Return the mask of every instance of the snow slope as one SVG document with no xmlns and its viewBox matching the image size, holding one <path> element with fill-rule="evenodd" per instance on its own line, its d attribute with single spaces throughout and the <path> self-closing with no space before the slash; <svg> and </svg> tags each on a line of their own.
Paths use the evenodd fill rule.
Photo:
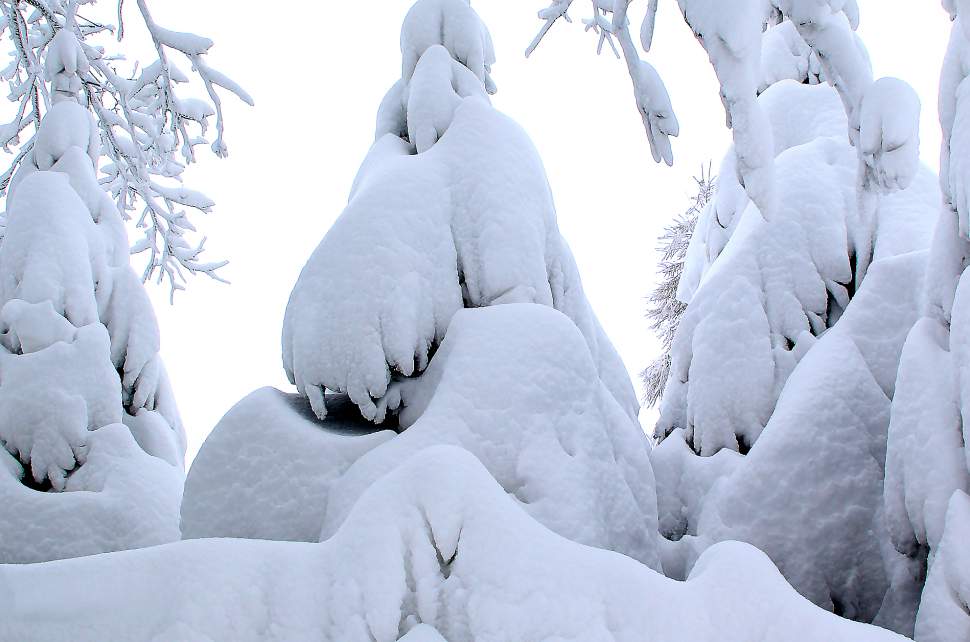
<svg viewBox="0 0 970 642">
<path fill-rule="evenodd" d="M 904 638 L 824 613 L 793 592 L 762 553 L 741 543 L 726 543 L 709 550 L 698 562 L 687 583 L 671 581 L 621 555 L 582 546 L 552 534 L 527 516 L 469 453 L 453 447 L 433 447 L 420 452 L 369 488 L 333 537 L 321 544 L 215 540 L 190 541 L 147 549 L 37 565 L 0 567 L 0 638 L 28 641 L 69 637 L 76 640 L 289 640 L 298 639 L 391 641 L 401 639 L 464 641 L 570 639 L 589 641 L 690 639 L 747 642 L 754 640 L 877 642 Z"/>
</svg>

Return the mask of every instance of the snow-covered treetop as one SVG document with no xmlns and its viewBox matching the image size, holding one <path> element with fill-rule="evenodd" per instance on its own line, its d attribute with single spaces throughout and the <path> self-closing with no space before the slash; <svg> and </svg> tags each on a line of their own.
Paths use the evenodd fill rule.
<svg viewBox="0 0 970 642">
<path fill-rule="evenodd" d="M 738 0 L 727 5 L 720 0 L 676 0 L 683 17 L 707 53 L 720 83 L 720 95 L 734 140 L 734 166 L 737 182 L 765 219 L 771 219 L 777 206 L 774 170 L 774 144 L 768 119 L 756 97 L 765 90 L 763 46 L 772 51 L 788 48 L 788 62 L 806 69 L 772 71 L 778 80 L 795 75 L 825 80 L 838 91 L 847 117 L 849 142 L 856 148 L 859 166 L 859 195 L 864 204 L 860 217 L 871 220 L 877 195 L 907 187 L 917 172 L 919 101 L 911 87 L 897 79 L 874 80 L 868 54 L 855 32 L 860 20 L 857 0 Z M 655 160 L 672 163 L 669 137 L 678 135 L 678 123 L 666 89 L 653 67 L 641 59 L 629 31 L 628 10 L 633 0 L 591 0 L 592 16 L 582 22 L 598 36 L 598 52 L 607 43 L 619 58 L 618 42 L 633 81 L 635 97 Z M 530 55 L 554 23 L 562 19 L 571 22 L 568 12 L 574 0 L 555 0 L 537 14 L 544 24 L 525 53 Z M 871 231 L 864 225 L 854 243 L 859 259 L 854 281 L 862 282 L 871 256 Z M 648 0 L 640 31 L 642 49 L 651 50 L 659 0 Z M 955 5 L 968 0 L 944 0 L 945 5 Z"/>
<path fill-rule="evenodd" d="M 42 117 L 60 99 L 77 100 L 94 115 L 100 136 L 92 152 L 92 161 L 104 154 L 109 162 L 100 168 L 100 182 L 116 201 L 119 211 L 144 232 L 131 249 L 133 253 L 150 253 L 143 277 L 167 281 L 172 291 L 183 289 L 186 273 L 202 273 L 219 280 L 216 271 L 226 263 L 201 261 L 205 240 L 191 241 L 186 236 L 197 231 L 189 212 L 208 212 L 215 203 L 202 193 L 183 187 L 181 177 L 186 166 L 196 160 L 196 147 L 209 142 L 205 136 L 214 115 L 216 134 L 210 149 L 221 158 L 227 155 L 220 90 L 228 91 L 251 105 L 253 100 L 238 84 L 206 63 L 204 56 L 214 44 L 208 38 L 167 29 L 155 22 L 145 0 L 135 2 L 158 57 L 148 65 L 124 64 L 123 56 L 110 54 L 99 41 L 108 42 L 111 33 L 120 41 L 126 33 L 122 19 L 123 0 L 116 2 L 117 26 L 80 14 L 94 11 L 95 0 L 0 0 L 0 35 L 6 35 L 11 43 L 9 64 L 0 73 L 10 88 L 9 97 L 17 106 L 11 121 L 0 125 L 0 146 L 15 155 L 9 169 L 0 176 L 0 192 L 5 195 L 17 169 L 29 164 L 41 170 L 33 153 Z M 179 95 L 178 86 L 191 80 L 175 63 L 173 57 L 182 57 L 192 67 L 193 76 L 206 90 L 208 100 Z"/>
</svg>

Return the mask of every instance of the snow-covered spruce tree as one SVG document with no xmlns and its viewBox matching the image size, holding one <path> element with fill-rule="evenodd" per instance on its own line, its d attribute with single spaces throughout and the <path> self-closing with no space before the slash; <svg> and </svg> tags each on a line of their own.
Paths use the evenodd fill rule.
<svg viewBox="0 0 970 642">
<path fill-rule="evenodd" d="M 651 328 L 661 343 L 661 354 L 640 374 L 644 388 L 643 397 L 647 405 L 652 406 L 659 401 L 669 375 L 671 362 L 670 352 L 673 340 L 686 306 L 677 296 L 689 244 L 700 213 L 712 196 L 715 188 L 715 180 L 709 170 L 703 170 L 695 179 L 697 191 L 689 208 L 678 216 L 665 229 L 660 237 L 657 249 L 661 257 L 657 267 L 660 281 L 648 298 L 647 316 Z"/>
<path fill-rule="evenodd" d="M 970 415 L 968 367 L 970 367 L 968 298 L 970 254 L 970 202 L 966 199 L 970 176 L 967 160 L 970 147 L 970 2 L 943 2 L 954 19 L 950 41 L 941 76 L 940 117 L 943 134 L 940 181 L 944 204 L 935 232 L 923 289 L 922 316 L 907 338 L 899 370 L 896 395 L 893 400 L 886 469 L 885 508 L 893 545 L 910 560 L 900 578 L 909 587 L 908 596 L 919 605 L 915 633 L 918 642 L 954 642 L 970 638 L 970 560 L 967 556 L 967 542 L 970 537 Z"/>
<path fill-rule="evenodd" d="M 96 178 L 96 166 L 101 150 L 96 124 L 79 95 L 86 58 L 68 12 L 65 25 L 47 46 L 44 64 L 51 104 L 15 176 L 7 199 L 6 232 L 0 251 L 0 437 L 5 474 L 0 475 L 0 561 L 31 562 L 156 544 L 179 539 L 178 512 L 183 472 L 184 434 L 159 355 L 159 331 L 147 295 L 130 266 L 127 237 L 121 215 Z"/>
<path fill-rule="evenodd" d="M 658 437 L 667 439 L 651 456 L 658 482 L 661 532 L 676 541 L 664 570 L 684 577 L 698 553 L 713 542 L 738 538 L 764 549 L 798 590 L 818 604 L 844 615 L 911 632 L 914 614 L 899 578 L 901 558 L 891 551 L 882 517 L 882 487 L 890 406 L 902 342 L 918 315 L 918 293 L 937 195 L 930 172 L 917 169 L 919 102 L 906 83 L 890 78 L 873 81 L 866 52 L 852 29 L 860 19 L 853 2 L 740 2 L 730 8 L 698 0 L 681 0 L 680 9 L 714 65 L 735 143 L 722 165 L 716 195 L 699 217 L 677 296 L 689 304 L 672 345 L 672 371 L 663 396 Z M 597 3 L 603 34 L 616 33 L 620 19 Z M 784 42 L 782 61 L 769 54 Z M 656 3 L 649 4 L 646 24 L 651 22 Z M 833 87 L 812 85 L 824 77 Z"/>
<path fill-rule="evenodd" d="M 587 302 L 574 260 L 558 229 L 549 187 L 539 156 L 520 127 L 491 107 L 493 47 L 489 33 L 466 0 L 421 0 L 408 12 L 401 35 L 402 73 L 380 106 L 376 139 L 356 179 L 348 205 L 309 260 L 291 294 L 283 330 L 283 363 L 304 401 L 289 401 L 272 391 L 260 391 L 236 406 L 206 441 L 189 475 L 182 512 L 187 537 L 234 535 L 315 540 L 334 532 L 365 489 L 416 451 L 434 443 L 458 444 L 473 452 L 507 491 L 520 499 L 527 511 L 556 532 L 583 543 L 619 551 L 657 568 L 656 503 L 646 441 L 636 422 L 638 403 L 629 376 Z M 265 462 L 254 460 L 241 472 L 237 444 L 286 442 L 302 453 L 308 419 L 292 409 L 306 402 L 323 427 L 314 431 L 330 466 L 312 460 L 297 474 L 288 460 L 280 463 L 318 493 L 309 507 L 281 500 L 293 491 Z M 353 438 L 331 435 L 329 429 L 362 422 L 352 414 L 399 432 Z M 250 508 L 273 484 L 277 507 L 254 520 Z M 228 488 L 216 482 L 230 469 L 252 480 L 250 485 Z M 279 460 L 279 446 L 266 450 Z M 291 425 L 291 435 L 275 437 Z"/>
<path fill-rule="evenodd" d="M 136 4 L 160 58 L 126 79 L 96 41 L 114 28 L 81 14 L 92 7 L 73 1 L 41 0 L 26 2 L 0 2 L 0 30 L 11 38 L 11 63 L 2 73 L 17 104 L 13 120 L 1 129 L 3 146 L 16 149 L 15 159 L 0 183 L 6 194 L 0 270 L 0 469 L 0 562 L 31 562 L 151 545 L 178 539 L 185 435 L 159 353 L 159 329 L 145 290 L 129 263 L 129 251 L 150 250 L 151 257 L 143 277 L 167 278 L 174 294 L 186 270 L 213 275 L 218 265 L 198 262 L 203 245 L 190 246 L 184 235 L 193 227 L 182 208 L 209 209 L 212 201 L 175 183 L 202 138 L 189 132 L 189 122 L 203 126 L 210 115 L 217 114 L 216 153 L 225 153 L 215 84 L 239 91 L 227 78 L 207 67 L 201 55 L 212 45 L 207 39 L 162 28 L 153 21 L 144 0 Z M 186 80 L 168 58 L 173 51 L 188 55 L 215 105 L 176 96 L 173 83 Z M 137 208 L 142 210 L 137 224 L 145 229 L 143 239 L 131 249 L 124 220 Z"/>
</svg>

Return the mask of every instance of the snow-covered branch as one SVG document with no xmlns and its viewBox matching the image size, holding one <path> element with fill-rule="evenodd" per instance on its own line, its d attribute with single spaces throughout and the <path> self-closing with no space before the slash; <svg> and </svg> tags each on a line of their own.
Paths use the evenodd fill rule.
<svg viewBox="0 0 970 642">
<path fill-rule="evenodd" d="M 166 28 L 155 21 L 145 0 L 136 0 L 137 10 L 157 53 L 157 59 L 143 66 L 136 61 L 124 69 L 119 66 L 124 57 L 106 54 L 107 34 L 114 34 L 120 42 L 126 31 L 122 22 L 124 3 L 120 0 L 111 9 L 117 12 L 117 26 L 78 11 L 94 11 L 95 2 L 71 0 L 0 0 L 0 35 L 6 35 L 11 41 L 10 62 L 0 73 L 10 88 L 8 99 L 17 105 L 12 120 L 0 126 L 0 145 L 15 155 L 9 169 L 0 176 L 0 192 L 5 196 L 21 165 L 32 162 L 33 136 L 23 139 L 23 132 L 38 122 L 57 100 L 58 92 L 83 93 L 85 106 L 92 113 L 100 133 L 101 153 L 107 160 L 100 169 L 102 186 L 111 194 L 126 219 L 134 221 L 142 236 L 132 246 L 132 253 L 148 252 L 148 260 L 142 277 L 167 282 L 172 294 L 183 287 L 188 274 L 204 274 L 220 281 L 217 270 L 227 262 L 199 260 L 206 241 L 192 241 L 186 237 L 197 232 L 190 213 L 208 213 L 214 204 L 210 198 L 181 186 L 184 168 L 197 160 L 196 146 L 209 143 L 205 136 L 215 115 L 215 135 L 210 149 L 219 157 L 227 156 L 221 91 L 228 91 L 252 106 L 253 100 L 235 81 L 207 64 L 205 56 L 214 43 L 207 38 Z M 65 46 L 77 49 L 66 58 L 78 67 L 79 87 L 47 87 L 59 71 L 42 66 L 54 49 Z M 194 78 L 204 89 L 208 99 L 180 95 L 179 87 Z M 182 56 L 192 68 L 192 74 L 183 73 L 172 58 Z M 60 41 L 56 35 L 65 29 L 77 37 Z M 54 58 L 64 61 L 63 51 Z"/>
<path fill-rule="evenodd" d="M 670 137 L 679 136 L 679 125 L 665 85 L 653 66 L 641 59 L 629 30 L 629 22 L 626 17 L 626 9 L 630 0 L 591 0 L 592 15 L 583 21 L 585 28 L 598 36 L 597 52 L 601 54 L 604 44 L 608 44 L 614 53 L 625 60 L 633 86 L 635 99 L 651 149 L 652 156 L 656 162 L 664 161 L 668 165 L 672 165 L 673 159 Z M 554 24 L 561 19 L 572 22 L 568 12 L 574 0 L 553 0 L 552 4 L 537 14 L 544 24 L 526 51 L 526 56 L 531 55 Z M 652 34 L 652 21 L 648 36 L 642 29 L 641 40 L 648 45 Z M 651 0 L 648 15 L 652 16 L 656 9 L 656 0 Z"/>
</svg>

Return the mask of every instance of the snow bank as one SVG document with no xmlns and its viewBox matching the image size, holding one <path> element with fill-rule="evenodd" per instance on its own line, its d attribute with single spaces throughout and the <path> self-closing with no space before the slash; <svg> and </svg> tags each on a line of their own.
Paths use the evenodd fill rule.
<svg viewBox="0 0 970 642">
<path fill-rule="evenodd" d="M 0 593 L 4 607 L 0 637 L 27 641 L 65 637 L 80 640 L 234 639 L 239 640 L 330 639 L 351 642 L 357 640 L 439 639 L 457 640 L 542 639 L 623 640 L 714 639 L 741 642 L 757 639 L 871 642 L 903 639 L 883 630 L 849 622 L 819 610 L 794 593 L 763 554 L 740 543 L 725 543 L 706 552 L 685 584 L 669 580 L 623 556 L 582 546 L 554 535 L 529 518 L 471 455 L 457 448 L 440 447 L 423 450 L 369 488 L 335 536 L 321 544 L 215 540 L 203 540 L 34 566 L 0 567 Z M 112 582 L 92 583 L 90 578 L 111 577 Z M 664 609 L 644 607 L 662 599 Z"/>
<path fill-rule="evenodd" d="M 458 311 L 444 340 L 423 376 L 394 382 L 378 410 L 400 411 L 400 433 L 362 434 L 361 421 L 349 417 L 338 405 L 322 424 L 307 418 L 307 407 L 270 390 L 257 392 L 228 414 L 205 443 L 190 472 L 182 511 L 186 536 L 251 536 L 314 541 L 322 535 L 328 536 L 339 528 L 362 493 L 418 450 L 437 444 L 459 445 L 475 454 L 501 486 L 521 503 L 527 512 L 553 531 L 578 542 L 621 552 L 658 569 L 656 497 L 646 438 L 602 383 L 585 339 L 569 318 L 549 307 L 531 304 L 513 304 Z"/>
<path fill-rule="evenodd" d="M 11 467 L 6 471 L 0 468 L 0 503 L 3 517 L 0 521 L 0 560 L 6 563 L 30 563 L 161 544 L 179 539 L 178 517 L 183 475 L 181 467 L 145 453 L 134 440 L 128 427 L 113 423 L 86 434 L 84 463 L 65 479 L 63 492 L 44 493 L 24 486 L 18 477 L 24 472 L 13 458 L 5 459 Z"/>
<path fill-rule="evenodd" d="M 970 614 L 967 609 L 970 597 L 970 557 L 966 543 L 966 536 L 970 531 L 970 497 L 962 491 L 953 493 L 946 516 L 947 527 L 936 553 L 936 558 L 928 575 L 916 626 L 916 639 L 922 642 L 957 642 L 970 638 Z"/>
<path fill-rule="evenodd" d="M 315 542 L 319 540 L 332 484 L 364 453 L 389 440 L 394 434 L 391 430 L 376 431 L 373 425 L 364 421 L 349 400 L 328 399 L 331 411 L 324 423 L 317 421 L 305 399 L 297 395 L 289 395 L 272 388 L 254 391 L 231 409 L 208 436 L 187 475 L 181 513 L 183 538 L 232 537 Z"/>
<path fill-rule="evenodd" d="M 882 522 L 883 475 L 890 407 L 899 357 L 907 335 L 919 313 L 919 289 L 925 263 L 925 251 L 878 261 L 838 324 L 817 341 L 796 366 L 760 439 L 744 460 L 728 469 L 726 476 L 708 486 L 707 496 L 700 500 L 688 494 L 683 510 L 687 516 L 696 515 L 697 524 L 688 524 L 687 531 L 697 538 L 688 538 L 682 545 L 702 550 L 712 542 L 736 539 L 750 543 L 767 553 L 797 590 L 817 604 L 851 618 L 871 621 L 879 613 L 890 587 L 882 543 L 889 540 Z M 690 467 L 717 474 L 725 464 L 696 456 Z M 693 470 L 692 478 L 678 479 L 674 488 L 685 494 L 704 482 Z M 661 484 L 669 478 L 658 452 L 652 456 Z M 661 485 L 660 496 L 671 493 Z"/>
</svg>

